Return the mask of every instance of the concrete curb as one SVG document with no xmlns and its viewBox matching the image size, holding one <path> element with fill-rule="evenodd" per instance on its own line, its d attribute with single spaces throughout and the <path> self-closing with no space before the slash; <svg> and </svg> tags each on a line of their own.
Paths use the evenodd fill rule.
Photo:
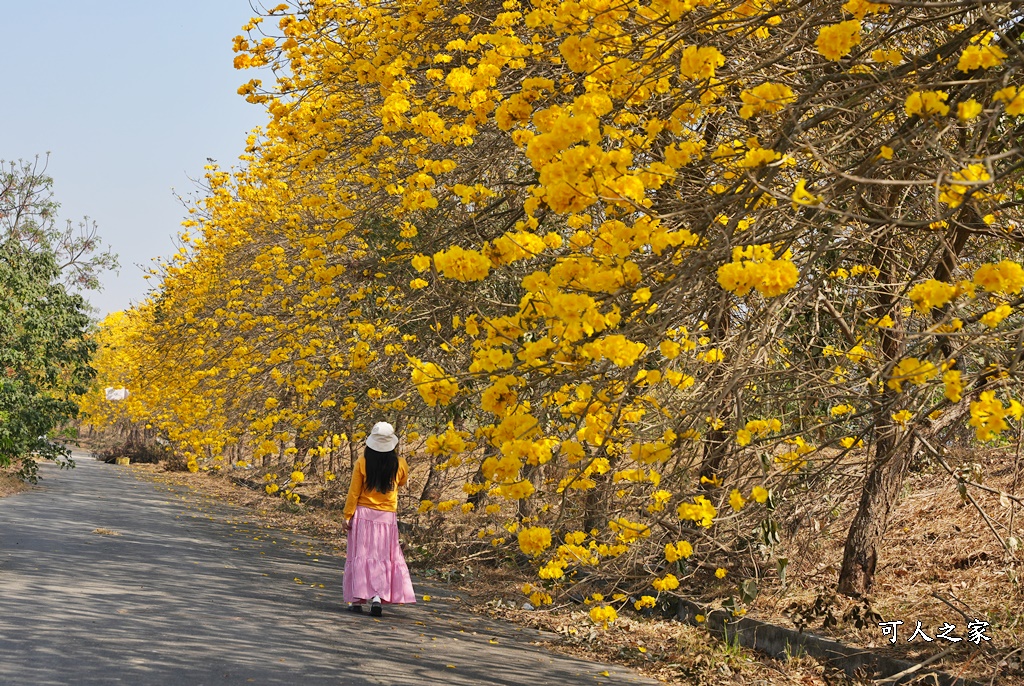
<svg viewBox="0 0 1024 686">
<path fill-rule="evenodd" d="M 915 682 L 937 686 L 986 686 L 979 682 L 956 677 L 940 671 L 917 667 L 917 663 L 878 655 L 864 649 L 852 647 L 805 632 L 800 632 L 745 617 L 734 620 L 727 611 L 717 610 L 707 614 L 704 624 L 708 630 L 729 642 L 737 642 L 742 646 L 756 650 L 777 659 L 786 659 L 792 656 L 804 654 L 826 662 L 852 676 L 868 676 L 877 680 L 903 675 L 885 683 L 895 685 Z M 676 618 L 697 626 L 696 615 L 703 612 L 701 607 L 689 601 L 681 600 Z"/>
</svg>

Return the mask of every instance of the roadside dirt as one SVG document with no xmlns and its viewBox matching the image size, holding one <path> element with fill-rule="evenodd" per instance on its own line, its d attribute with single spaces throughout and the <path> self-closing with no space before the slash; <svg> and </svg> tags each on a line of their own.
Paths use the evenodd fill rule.
<svg viewBox="0 0 1024 686">
<path fill-rule="evenodd" d="M 0 497 L 4 497 L 21 492 L 32 487 L 11 474 L 4 471 L 0 471 Z"/>
</svg>

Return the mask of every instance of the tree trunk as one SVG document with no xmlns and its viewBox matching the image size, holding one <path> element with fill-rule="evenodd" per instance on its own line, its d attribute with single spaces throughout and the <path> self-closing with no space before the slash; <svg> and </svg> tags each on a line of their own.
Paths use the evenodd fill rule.
<svg viewBox="0 0 1024 686">
<path fill-rule="evenodd" d="M 872 586 L 877 564 L 877 545 L 882 539 L 888 526 L 891 513 L 907 473 L 909 462 L 909 453 L 904 449 L 894 452 L 896 445 L 895 425 L 889 419 L 879 430 L 876 445 L 874 463 L 863 489 L 857 513 L 850 527 L 846 541 L 838 588 L 840 593 L 853 597 L 859 597 L 868 593 Z"/>
<path fill-rule="evenodd" d="M 838 592 L 851 597 L 858 597 L 868 593 L 873 583 L 877 562 L 877 548 L 887 528 L 890 515 L 906 475 L 909 463 L 909 450 L 897 440 L 897 428 L 891 414 L 895 391 L 884 386 L 875 403 L 873 427 L 875 451 L 871 467 L 863 487 L 857 512 L 848 532 L 838 584 Z M 892 231 L 889 227 L 884 227 L 871 258 L 872 264 L 879 269 L 879 282 L 887 285 L 876 290 L 872 309 L 880 316 L 884 313 L 891 314 L 896 321 L 892 328 L 880 330 L 879 365 L 889 365 L 900 357 L 905 323 L 897 313 L 897 296 L 894 289 L 899 280 L 894 276 L 899 269 Z M 888 194 L 889 216 L 892 216 L 893 194 Z"/>
<path fill-rule="evenodd" d="M 584 502 L 584 514 L 582 527 L 583 531 L 588 532 L 594 529 L 601 529 L 608 525 L 608 517 L 607 508 L 611 499 L 608 491 L 609 473 L 592 476 L 597 485 L 593 488 L 588 490 Z"/>
<path fill-rule="evenodd" d="M 710 428 L 702 444 L 702 461 L 699 475 L 701 479 L 700 488 L 704 490 L 715 489 L 714 482 L 722 477 L 722 472 L 728 447 L 728 433 L 722 428 Z M 724 362 L 714 367 L 705 386 L 713 394 L 723 394 L 715 407 L 709 407 L 709 415 L 724 421 L 734 411 L 730 406 L 730 400 L 724 389 L 726 375 Z M 731 304 L 728 293 L 724 293 L 718 303 L 714 324 L 710 329 L 715 345 L 721 345 L 729 333 Z"/>
<path fill-rule="evenodd" d="M 443 494 L 441 490 L 441 479 L 439 471 L 436 469 L 436 465 L 443 461 L 440 456 L 435 456 L 430 463 L 430 467 L 424 487 L 421 493 L 420 500 L 438 501 Z"/>
<path fill-rule="evenodd" d="M 877 563 L 877 545 L 886 531 L 891 513 L 917 447 L 916 440 L 894 454 L 896 443 L 895 429 L 883 402 L 876 430 L 877 439 L 874 463 L 863 489 L 857 513 L 848 532 L 838 589 L 844 595 L 856 597 L 866 594 L 871 588 Z M 947 281 L 957 265 L 959 257 L 973 229 L 978 229 L 983 225 L 974 208 L 968 207 L 947 241 L 933 276 L 936 280 Z M 938 421 L 932 423 L 929 434 L 936 434 L 962 417 L 966 407 L 962 404 L 957 410 L 948 409 Z M 886 360 L 892 360 L 898 352 L 899 341 L 891 335 L 884 335 L 882 341 L 882 350 Z M 891 260 L 887 259 L 885 248 L 880 248 L 875 263 L 884 273 L 890 270 Z M 881 293 L 878 304 L 889 310 L 894 303 L 891 294 Z M 940 340 L 940 349 L 944 358 L 951 354 L 949 339 Z M 945 307 L 933 315 L 939 321 L 945 312 Z M 885 282 L 894 283 L 890 276 Z"/>
<path fill-rule="evenodd" d="M 533 517 L 536 513 L 536 499 L 531 497 L 517 500 L 517 519 L 520 523 L 525 519 Z M 540 465 L 528 464 L 524 466 L 521 474 L 521 478 L 529 481 L 536 487 L 538 479 L 540 475 Z"/>
</svg>

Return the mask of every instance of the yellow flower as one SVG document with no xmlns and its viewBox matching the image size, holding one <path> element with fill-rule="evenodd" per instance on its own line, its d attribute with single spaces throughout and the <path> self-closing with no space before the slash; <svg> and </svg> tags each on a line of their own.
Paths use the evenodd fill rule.
<svg viewBox="0 0 1024 686">
<path fill-rule="evenodd" d="M 887 160 L 891 160 L 895 151 L 890 147 L 884 145 L 880 147 L 880 157 Z"/>
<path fill-rule="evenodd" d="M 738 489 L 733 489 L 730 495 L 729 501 L 731 506 L 734 511 L 738 511 L 742 508 L 745 503 L 745 501 Z"/>
<path fill-rule="evenodd" d="M 659 345 L 659 349 L 662 355 L 668 359 L 675 359 L 680 353 L 681 347 L 679 343 L 668 339 L 663 339 Z"/>
<path fill-rule="evenodd" d="M 930 278 L 928 281 L 915 285 L 908 294 L 909 299 L 913 302 L 916 309 L 922 313 L 928 313 L 931 309 L 944 306 L 955 296 L 956 286 Z"/>
<path fill-rule="evenodd" d="M 959 119 L 964 122 L 972 120 L 981 114 L 983 110 L 983 106 L 973 98 L 958 103 L 957 115 Z"/>
<path fill-rule="evenodd" d="M 913 418 L 913 413 L 905 409 L 891 415 L 894 422 L 901 426 L 905 427 Z"/>
<path fill-rule="evenodd" d="M 644 608 L 654 607 L 656 604 L 656 600 L 653 596 L 643 595 L 640 599 L 634 602 L 634 608 L 638 611 Z"/>
<path fill-rule="evenodd" d="M 799 269 L 785 256 L 781 259 L 774 259 L 774 253 L 770 245 L 764 244 L 733 248 L 733 261 L 720 266 L 717 272 L 718 283 L 726 290 L 730 291 L 741 297 L 747 295 L 752 288 L 757 290 L 764 298 L 775 297 L 789 291 L 799 280 Z"/>
<path fill-rule="evenodd" d="M 977 439 L 983 441 L 988 441 L 997 438 L 1000 433 L 1008 428 L 1004 418 L 1006 411 L 1001 401 L 995 397 L 995 391 L 985 391 L 980 394 L 979 400 L 971 403 L 970 408 L 971 417 L 969 424 L 975 427 Z"/>
<path fill-rule="evenodd" d="M 305 478 L 303 472 L 299 470 L 294 470 L 290 475 L 290 479 L 293 483 L 298 484 L 303 483 Z"/>
<path fill-rule="evenodd" d="M 963 388 L 961 378 L 961 372 L 958 370 L 949 370 L 944 373 L 942 378 L 944 383 L 944 396 L 952 402 L 960 402 Z"/>
<path fill-rule="evenodd" d="M 662 578 L 657 578 L 652 581 L 652 586 L 656 591 L 662 592 L 674 590 L 678 588 L 680 584 L 677 578 L 671 574 L 667 574 Z"/>
<path fill-rule="evenodd" d="M 905 112 L 908 117 L 916 115 L 925 118 L 932 115 L 946 116 L 950 107 L 944 103 L 948 97 L 948 93 L 936 90 L 937 91 L 914 91 L 907 98 L 905 104 Z"/>
<path fill-rule="evenodd" d="M 737 163 L 738 166 L 744 168 L 754 168 L 771 163 L 781 158 L 781 154 L 769 148 L 764 148 L 759 147 L 746 151 L 744 158 Z"/>
<path fill-rule="evenodd" d="M 996 92 L 993 96 L 993 101 L 997 102 L 1001 101 L 1005 103 L 1005 109 L 1006 113 L 1016 117 L 1024 112 L 1024 90 L 1019 91 L 1013 86 L 1009 86 Z"/>
<path fill-rule="evenodd" d="M 1006 318 L 1012 314 L 1012 308 L 1007 304 L 1003 303 L 998 306 L 981 317 L 980 321 L 990 328 L 994 328 Z"/>
<path fill-rule="evenodd" d="M 685 79 L 693 80 L 708 79 L 715 77 L 715 68 L 724 64 L 725 58 L 716 47 L 699 47 L 690 45 L 684 48 L 681 59 L 680 68 L 680 75 Z"/>
<path fill-rule="evenodd" d="M 711 364 L 720 362 L 725 359 L 725 354 L 721 349 L 713 348 L 702 354 L 702 359 L 707 363 Z"/>
<path fill-rule="evenodd" d="M 975 197 L 982 197 L 976 189 L 991 178 L 984 164 L 976 163 L 953 173 L 951 177 L 953 182 L 940 188 L 939 200 L 951 207 L 957 207 L 961 205 L 970 191 L 974 190 Z"/>
<path fill-rule="evenodd" d="M 596 624 L 605 628 L 610 624 L 616 620 L 618 616 L 616 611 L 613 607 L 606 605 L 593 607 L 589 613 L 590 619 Z"/>
<path fill-rule="evenodd" d="M 680 519 L 695 521 L 700 526 L 707 528 L 711 526 L 717 513 L 716 509 L 708 499 L 704 495 L 699 495 L 694 498 L 694 503 L 681 503 L 677 509 L 677 512 Z"/>
<path fill-rule="evenodd" d="M 795 210 L 798 205 L 803 205 L 808 206 L 821 204 L 824 199 L 822 195 L 815 195 L 806 189 L 806 179 L 800 178 L 792 195 L 792 201 Z"/>
<path fill-rule="evenodd" d="M 991 44 L 981 45 L 975 44 L 965 48 L 959 59 L 957 67 L 960 71 L 967 72 L 978 69 L 986 69 L 1000 65 L 1007 56 L 999 47 Z"/>
<path fill-rule="evenodd" d="M 446 78 L 445 81 L 451 91 L 455 93 L 464 94 L 473 89 L 473 81 L 472 72 L 464 66 L 460 66 L 450 72 Z"/>
<path fill-rule="evenodd" d="M 552 537 L 550 529 L 543 527 L 530 527 L 519 530 L 518 537 L 519 547 L 524 553 L 535 557 L 551 546 L 552 541 Z"/>
<path fill-rule="evenodd" d="M 590 70 L 600 58 L 602 51 L 593 37 L 588 35 L 581 38 L 576 35 L 568 35 L 559 46 L 559 52 L 564 59 L 567 66 L 576 73 L 582 73 Z"/>
<path fill-rule="evenodd" d="M 548 605 L 552 603 L 552 599 L 551 594 L 538 590 L 532 592 L 529 597 L 531 604 L 535 607 L 541 607 L 544 605 Z"/>
<path fill-rule="evenodd" d="M 417 255 L 411 259 L 411 266 L 418 272 L 426 271 L 430 267 L 431 261 L 429 257 L 424 255 Z"/>
<path fill-rule="evenodd" d="M 631 341 L 624 336 L 619 334 L 606 336 L 592 343 L 587 344 L 582 348 L 592 359 L 608 359 L 621 369 L 632 366 L 646 349 L 646 346 L 642 343 Z"/>
<path fill-rule="evenodd" d="M 453 246 L 449 249 L 434 254 L 434 264 L 438 271 L 447 277 L 464 283 L 482 280 L 488 275 L 491 267 L 491 261 L 481 253 L 473 250 L 466 250 L 458 246 Z"/>
<path fill-rule="evenodd" d="M 423 362 L 415 358 L 409 358 L 412 367 L 411 380 L 426 404 L 431 407 L 447 405 L 457 395 L 459 388 L 457 382 L 446 374 L 444 370 L 434 363 Z"/>
<path fill-rule="evenodd" d="M 266 486 L 265 489 L 268 494 L 273 495 L 279 491 L 279 486 L 275 483 L 271 483 Z"/>
<path fill-rule="evenodd" d="M 724 579 L 727 574 L 727 570 L 723 568 L 717 568 L 715 572 L 715 576 L 720 579 Z"/>
<path fill-rule="evenodd" d="M 748 119 L 760 113 L 776 113 L 797 99 L 790 87 L 778 83 L 766 82 L 751 89 L 742 91 L 740 95 L 741 99 L 744 104 L 741 108 L 739 113 L 741 118 Z"/>
<path fill-rule="evenodd" d="M 854 46 L 861 42 L 861 21 L 854 19 L 823 27 L 820 31 L 816 41 L 816 46 L 819 53 L 828 60 L 837 61 L 848 54 Z"/>
<path fill-rule="evenodd" d="M 424 288 L 428 286 L 429 282 L 421 278 L 415 278 L 410 281 L 410 288 L 416 290 Z"/>
<path fill-rule="evenodd" d="M 1024 288 L 1024 268 L 1019 264 L 1013 261 L 1005 259 L 996 264 L 987 263 L 978 268 L 973 277 L 973 283 L 989 292 L 1007 294 L 1015 294 Z"/>
<path fill-rule="evenodd" d="M 881 63 L 889 63 L 895 65 L 900 64 L 903 60 L 903 56 L 899 50 L 875 49 L 871 54 L 871 58 L 874 62 Z"/>
<path fill-rule="evenodd" d="M 668 562 L 675 562 L 679 560 L 688 558 L 692 555 L 693 551 L 692 545 L 687 541 L 681 541 L 675 544 L 668 543 L 665 547 L 665 557 Z"/>
<path fill-rule="evenodd" d="M 873 318 L 869 320 L 869 324 L 878 328 L 892 328 L 895 323 L 890 315 L 885 315 L 881 318 Z"/>
<path fill-rule="evenodd" d="M 719 488 L 722 486 L 723 482 L 722 478 L 716 474 L 712 474 L 710 477 L 706 476 L 700 476 L 700 485 L 710 485 L 715 488 Z M 721 419 L 715 419 L 711 426 L 714 428 L 720 428 L 723 423 Z M 709 416 L 708 420 L 710 423 L 711 419 Z"/>
<path fill-rule="evenodd" d="M 890 378 L 887 382 L 888 387 L 898 392 L 902 392 L 902 383 L 909 382 L 915 385 L 922 385 L 938 374 L 938 370 L 931 362 L 922 361 L 915 357 L 909 357 L 903 359 L 896 365 Z"/>
<path fill-rule="evenodd" d="M 751 498 L 755 500 L 758 504 L 763 504 L 767 501 L 769 494 L 767 490 L 761 486 L 755 486 L 752 490 L 751 494 Z"/>
<path fill-rule="evenodd" d="M 538 576 L 543 579 L 552 580 L 562 578 L 564 575 L 563 567 L 565 563 L 558 560 L 552 560 L 538 570 Z"/>
<path fill-rule="evenodd" d="M 890 9 L 889 4 L 871 2 L 870 0 L 849 0 L 843 5 L 843 9 L 858 19 L 862 19 L 866 14 L 887 13 Z"/>
</svg>

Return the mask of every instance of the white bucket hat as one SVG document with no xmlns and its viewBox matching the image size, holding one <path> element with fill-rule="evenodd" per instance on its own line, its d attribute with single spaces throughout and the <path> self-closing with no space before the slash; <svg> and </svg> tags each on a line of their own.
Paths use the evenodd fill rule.
<svg viewBox="0 0 1024 686">
<path fill-rule="evenodd" d="M 386 422 L 378 422 L 373 426 L 369 435 L 366 440 L 366 446 L 378 452 L 387 452 L 395 449 L 398 444 L 399 440 L 392 425 Z"/>
</svg>

